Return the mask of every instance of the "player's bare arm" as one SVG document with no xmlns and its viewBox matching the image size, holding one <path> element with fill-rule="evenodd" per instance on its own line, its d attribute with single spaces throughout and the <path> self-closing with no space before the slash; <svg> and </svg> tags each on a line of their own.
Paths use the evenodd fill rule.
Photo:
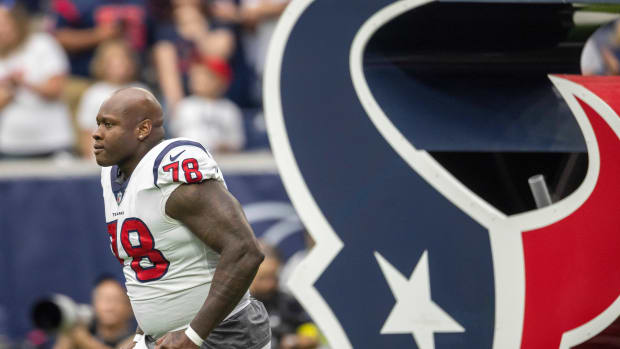
<svg viewBox="0 0 620 349">
<path fill-rule="evenodd" d="M 166 204 L 166 213 L 184 224 L 208 246 L 220 254 L 220 258 L 208 296 L 204 304 L 191 323 L 191 327 L 203 340 L 233 310 L 247 290 L 263 258 L 251 229 L 238 202 L 219 181 L 209 180 L 196 184 L 181 184 L 171 195 Z M 196 345 L 181 331 L 166 334 L 158 340 L 156 349 L 196 348 Z"/>
</svg>

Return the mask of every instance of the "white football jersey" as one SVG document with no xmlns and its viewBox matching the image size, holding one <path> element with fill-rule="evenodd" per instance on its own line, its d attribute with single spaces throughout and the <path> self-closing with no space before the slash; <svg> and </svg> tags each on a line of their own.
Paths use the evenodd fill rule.
<svg viewBox="0 0 620 349">
<path fill-rule="evenodd" d="M 106 218 L 112 251 L 123 267 L 127 290 L 137 322 L 145 333 L 157 338 L 168 332 L 186 328 L 205 302 L 220 255 L 208 247 L 181 223 L 166 214 L 165 207 L 168 197 L 182 183 L 195 183 L 210 179 L 224 182 L 222 174 L 213 158 L 201 144 L 184 138 L 176 138 L 161 142 L 149 151 L 137 165 L 130 178 L 121 183 L 118 179 L 118 166 L 102 168 L 102 182 Z M 230 316 L 249 304 L 249 294 L 247 292 Z"/>
</svg>

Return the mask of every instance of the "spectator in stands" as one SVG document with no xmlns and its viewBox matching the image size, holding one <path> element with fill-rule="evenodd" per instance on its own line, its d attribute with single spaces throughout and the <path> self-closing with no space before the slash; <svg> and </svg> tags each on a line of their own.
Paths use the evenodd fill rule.
<svg viewBox="0 0 620 349">
<path fill-rule="evenodd" d="M 137 75 L 137 66 L 138 62 L 135 51 L 131 48 L 125 40 L 119 39 L 115 39 L 101 44 L 97 49 L 91 65 L 91 73 L 98 81 L 87 89 L 84 93 L 78 106 L 77 118 L 80 134 L 80 148 L 82 155 L 88 158 L 93 158 L 93 144 L 92 133 L 97 127 L 95 119 L 101 104 L 116 90 L 129 86 L 142 86 L 136 81 Z"/>
<path fill-rule="evenodd" d="M 103 42 L 111 39 L 120 38 L 127 39 L 131 48 L 142 53 L 147 47 L 147 14 L 144 0 L 129 0 L 125 1 L 109 0 L 86 1 L 70 0 L 51 0 L 52 13 L 55 20 L 54 35 L 69 54 L 73 75 L 89 77 L 90 62 L 98 45 Z"/>
<path fill-rule="evenodd" d="M 235 74 L 230 86 L 226 95 L 238 105 L 242 107 L 248 107 L 253 108 L 262 106 L 262 97 L 256 93 L 256 76 L 246 57 L 245 48 L 242 42 L 243 31 L 242 20 L 240 11 L 239 0 L 212 0 L 207 3 L 210 22 L 219 28 L 225 27 L 234 33 L 235 41 L 235 50 L 229 61 Z"/>
<path fill-rule="evenodd" d="M 620 20 L 616 20 L 601 27 L 591 36 L 584 47 L 581 58 L 581 68 L 584 75 L 620 75 Z"/>
<path fill-rule="evenodd" d="M 6 157 L 44 157 L 72 150 L 74 139 L 70 116 L 66 107 L 59 99 L 65 83 L 65 77 L 69 68 L 65 53 L 52 36 L 41 32 L 30 32 L 27 14 L 18 6 L 11 8 L 0 4 L 0 153 Z"/>
<path fill-rule="evenodd" d="M 103 349 L 120 348 L 124 347 L 132 341 L 135 334 L 135 327 L 132 320 L 132 310 L 125 290 L 121 284 L 115 279 L 110 277 L 103 277 L 96 284 L 92 295 L 92 299 L 95 317 L 94 323 L 89 328 L 83 324 L 79 324 L 59 335 L 53 349 Z"/>
<path fill-rule="evenodd" d="M 190 87 L 192 95 L 181 100 L 175 110 L 174 117 L 171 123 L 171 129 L 175 136 L 192 138 L 207 146 L 209 150 L 216 152 L 238 151 L 244 146 L 245 138 L 241 111 L 233 102 L 222 97 L 230 82 L 232 73 L 229 65 L 222 58 L 206 57 L 196 57 L 192 63 L 190 69 Z"/>
<path fill-rule="evenodd" d="M 241 21 L 246 29 L 243 35 L 243 45 L 248 62 L 255 72 L 258 78 L 257 83 L 254 89 L 258 99 L 261 95 L 262 81 L 268 46 L 272 35 L 278 20 L 288 4 L 290 0 L 241 0 L 241 8 L 240 15 Z"/>
<path fill-rule="evenodd" d="M 132 49 L 141 54 L 146 50 L 148 42 L 148 15 L 145 5 L 146 0 L 51 0 L 51 12 L 54 24 L 53 34 L 68 53 L 71 65 L 71 76 L 65 89 L 63 97 L 68 104 L 71 111 L 75 112 L 81 95 L 90 84 L 90 64 L 97 46 L 104 41 L 117 38 L 123 38 L 127 40 Z"/>
<path fill-rule="evenodd" d="M 258 271 L 253 282 L 250 287 L 250 292 L 254 297 L 263 302 L 269 314 L 272 333 L 272 349 L 302 349 L 317 348 L 319 345 L 319 340 L 318 331 L 308 316 L 296 300 L 290 296 L 279 291 L 279 285 L 278 276 L 280 264 L 279 255 L 273 247 L 262 245 L 265 258 Z"/>
<path fill-rule="evenodd" d="M 189 1 L 177 1 L 181 4 L 172 7 L 173 18 L 170 24 L 159 26 L 155 34 L 157 41 L 153 51 L 155 64 L 159 82 L 168 109 L 173 110 L 177 103 L 186 95 L 188 74 L 192 58 L 196 55 L 215 57 L 226 60 L 234 53 L 235 44 L 234 35 L 229 29 L 213 27 L 207 19 L 204 8 Z"/>
</svg>

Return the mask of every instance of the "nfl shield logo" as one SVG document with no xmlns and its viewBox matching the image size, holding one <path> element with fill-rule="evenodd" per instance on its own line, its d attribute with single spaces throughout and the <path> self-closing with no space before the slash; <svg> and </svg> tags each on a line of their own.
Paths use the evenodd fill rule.
<svg viewBox="0 0 620 349">
<path fill-rule="evenodd" d="M 123 192 L 121 191 L 119 191 L 116 196 L 117 205 L 118 204 L 120 204 L 121 200 L 122 202 Z"/>
</svg>

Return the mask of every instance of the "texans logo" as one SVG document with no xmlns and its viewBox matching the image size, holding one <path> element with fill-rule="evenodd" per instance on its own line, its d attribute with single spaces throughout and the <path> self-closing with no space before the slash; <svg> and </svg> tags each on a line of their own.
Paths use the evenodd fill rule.
<svg viewBox="0 0 620 349">
<path fill-rule="evenodd" d="M 508 216 L 488 204 L 456 179 L 425 151 L 417 148 L 394 125 L 371 94 L 362 70 L 363 49 L 374 31 L 398 15 L 428 2 L 423 0 L 330 1 L 324 0 L 295 0 L 282 17 L 271 44 L 265 78 L 265 107 L 272 148 L 290 198 L 317 244 L 288 284 L 309 312 L 334 348 L 406 348 L 529 349 L 569 348 L 585 341 L 611 324 L 620 315 L 620 216 L 618 212 L 620 161 L 620 81 L 616 78 L 589 78 L 577 76 L 549 76 L 576 118 L 586 143 L 589 159 L 587 175 L 578 189 L 563 200 L 545 208 Z M 319 16 L 327 12 L 346 14 L 341 16 Z"/>
</svg>

